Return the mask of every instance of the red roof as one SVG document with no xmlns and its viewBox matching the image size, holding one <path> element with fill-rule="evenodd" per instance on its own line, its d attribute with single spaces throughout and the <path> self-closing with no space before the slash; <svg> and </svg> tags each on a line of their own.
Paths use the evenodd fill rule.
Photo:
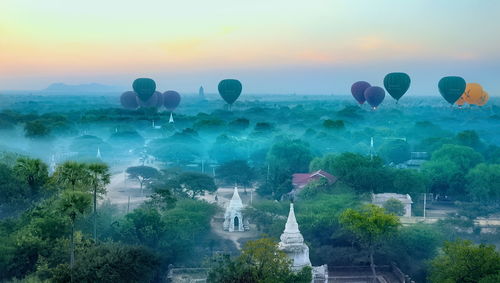
<svg viewBox="0 0 500 283">
<path fill-rule="evenodd" d="M 302 188 L 304 187 L 312 181 L 317 180 L 323 178 L 327 179 L 328 183 L 331 184 L 335 183 L 337 179 L 336 177 L 323 170 L 319 170 L 312 173 L 299 173 L 293 174 L 292 183 L 296 188 Z"/>
</svg>

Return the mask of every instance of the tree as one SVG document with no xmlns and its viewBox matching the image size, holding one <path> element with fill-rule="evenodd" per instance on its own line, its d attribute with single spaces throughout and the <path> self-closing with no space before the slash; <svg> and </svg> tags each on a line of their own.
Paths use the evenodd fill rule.
<svg viewBox="0 0 500 283">
<path fill-rule="evenodd" d="M 382 256 L 381 258 L 385 259 L 387 263 L 392 262 L 396 262 L 400 268 L 408 274 L 411 274 L 412 279 L 418 282 L 425 282 L 427 275 L 428 265 L 428 261 L 436 256 L 439 248 L 442 244 L 444 236 L 436 225 L 432 225 L 420 223 L 401 227 L 393 240 L 386 242 L 380 249 Z"/>
<path fill-rule="evenodd" d="M 243 160 L 234 160 L 225 163 L 218 167 L 216 173 L 218 178 L 222 180 L 226 183 L 232 184 L 241 185 L 245 187 L 250 186 L 255 177 L 255 173 L 253 169 L 248 165 L 247 161 Z"/>
<path fill-rule="evenodd" d="M 180 194 L 184 194 L 194 199 L 199 195 L 204 195 L 205 191 L 214 192 L 218 189 L 214 182 L 213 178 L 205 174 L 194 172 L 184 172 L 179 175 L 169 182 L 168 186 L 175 192 Z"/>
<path fill-rule="evenodd" d="M 286 139 L 275 143 L 267 153 L 268 171 L 269 173 L 265 183 L 259 191 L 260 192 L 271 192 L 271 193 L 275 199 L 280 199 L 283 194 L 288 193 L 291 189 L 291 187 L 284 183 L 291 180 L 292 173 L 303 173 L 308 172 L 308 166 L 312 158 L 312 155 L 307 144 L 299 140 L 292 140 Z"/>
<path fill-rule="evenodd" d="M 158 272 L 160 265 L 160 259 L 155 253 L 142 246 L 134 246 L 112 243 L 106 243 L 85 249 L 79 256 L 72 271 L 65 265 L 59 265 L 54 271 L 53 282 L 67 282 L 71 281 L 71 272 L 73 275 L 73 282 L 153 282 L 154 278 Z"/>
<path fill-rule="evenodd" d="M 469 171 L 465 178 L 466 180 L 466 188 L 467 192 L 475 201 L 479 201 L 483 203 L 494 203 L 500 200 L 500 164 L 491 164 L 481 163 Z"/>
<path fill-rule="evenodd" d="M 440 159 L 438 160 L 433 160 L 425 162 L 422 166 L 422 172 L 427 175 L 430 183 L 429 185 L 430 191 L 436 194 L 449 195 L 464 195 L 464 190 L 463 173 L 456 164 L 449 160 L 444 160 Z"/>
<path fill-rule="evenodd" d="M 379 150 L 380 156 L 388 163 L 400 164 L 410 159 L 411 156 L 410 151 L 410 146 L 407 142 L 403 140 L 398 139 L 396 140 L 391 140 L 383 143 Z"/>
<path fill-rule="evenodd" d="M 392 188 L 392 180 L 391 171 L 389 168 L 383 167 L 383 161 L 378 157 L 371 158 L 368 156 L 354 153 L 346 152 L 339 155 L 327 155 L 322 158 L 317 158 L 312 161 L 310 166 L 311 170 L 317 170 L 322 169 L 334 175 L 342 182 L 360 192 L 382 192 Z"/>
<path fill-rule="evenodd" d="M 210 271 L 206 282 L 219 282 L 223 283 L 236 282 L 273 282 L 277 283 L 296 282 L 311 282 L 312 278 L 312 271 L 310 267 L 305 267 L 301 270 L 297 272 L 291 271 L 291 261 L 284 252 L 278 249 L 277 243 L 272 240 L 267 238 L 263 238 L 255 241 L 248 241 L 243 248 L 241 255 L 232 261 L 228 256 L 223 256 L 215 259 L 215 265 Z"/>
<path fill-rule="evenodd" d="M 39 159 L 33 159 L 26 157 L 19 157 L 13 169 L 17 177 L 26 182 L 31 189 L 33 193 L 37 193 L 40 188 L 47 182 L 48 178 L 48 166 Z"/>
<path fill-rule="evenodd" d="M 481 282 L 495 282 L 491 280 L 495 278 L 499 278 L 500 272 L 500 253 L 497 252 L 494 245 L 487 245 L 481 244 L 477 246 L 470 241 L 462 240 L 454 242 L 445 242 L 442 249 L 442 253 L 431 261 L 431 271 L 429 279 L 433 282 L 445 283 L 460 282 L 466 283 Z"/>
<path fill-rule="evenodd" d="M 459 144 L 465 146 L 470 147 L 476 150 L 481 150 L 484 146 L 479 137 L 476 131 L 472 130 L 467 130 L 458 133 L 455 138 Z"/>
<path fill-rule="evenodd" d="M 409 169 L 397 169 L 392 172 L 394 192 L 402 194 L 411 194 L 426 193 L 429 182 L 428 176 L 420 171 Z"/>
<path fill-rule="evenodd" d="M 146 166 L 133 166 L 135 167 L 130 167 L 126 169 L 126 173 L 128 174 L 128 178 L 134 180 L 138 181 L 140 185 L 141 195 L 143 192 L 143 186 L 146 182 L 150 182 L 151 181 L 159 176 L 159 174 L 158 170 L 152 167 Z"/>
<path fill-rule="evenodd" d="M 361 246 L 367 249 L 369 254 L 370 265 L 373 274 L 373 278 L 376 278 L 376 274 L 375 265 L 373 257 L 375 249 L 379 247 L 383 240 L 387 239 L 395 233 L 400 225 L 399 219 L 396 215 L 390 214 L 386 214 L 383 208 L 370 204 L 364 206 L 359 210 L 349 209 L 345 210 L 340 216 L 339 220 L 344 229 L 352 233 L 358 240 Z"/>
<path fill-rule="evenodd" d="M 90 183 L 92 191 L 93 197 L 93 220 L 94 224 L 93 231 L 94 241 L 97 241 L 97 197 L 106 193 L 106 187 L 110 182 L 110 177 L 109 168 L 106 164 L 102 163 L 93 163 L 88 165 L 88 169 L 90 176 Z"/>
<path fill-rule="evenodd" d="M 450 144 L 445 144 L 439 149 L 433 153 L 431 159 L 432 161 L 441 160 L 448 160 L 454 163 L 459 169 L 462 173 L 467 172 L 476 165 L 483 161 L 482 155 L 471 148 L 467 146 L 456 145 Z"/>
<path fill-rule="evenodd" d="M 389 213 L 394 214 L 398 216 L 403 216 L 405 213 L 405 208 L 404 204 L 400 201 L 394 198 L 391 198 L 385 202 L 383 206 L 385 210 Z"/>
<path fill-rule="evenodd" d="M 32 121 L 26 122 L 25 127 L 24 125 L 25 136 L 29 138 L 35 138 L 44 137 L 49 135 L 51 131 L 51 129 L 45 125 L 44 121 L 40 120 L 36 120 Z"/>
<path fill-rule="evenodd" d="M 343 130 L 345 127 L 344 121 L 342 120 L 332 120 L 328 119 L 323 121 L 323 127 L 328 128 L 326 129 L 339 130 Z"/>
<path fill-rule="evenodd" d="M 30 196 L 30 191 L 29 187 L 19 180 L 15 175 L 14 171 L 8 166 L 4 164 L 0 163 L 0 211 L 2 216 L 6 216 L 10 213 L 14 212 L 18 209 L 13 209 L 20 204 L 24 204 Z M 3 208 L 5 205 L 6 207 L 5 212 Z"/>
<path fill-rule="evenodd" d="M 69 188 L 74 191 L 78 185 L 81 189 L 88 184 L 90 176 L 87 168 L 86 164 L 73 161 L 67 161 L 57 167 L 54 173 L 53 178 L 57 184 L 65 188 Z"/>
<path fill-rule="evenodd" d="M 71 236 L 70 259 L 70 267 L 73 268 L 75 261 L 75 250 L 74 237 L 75 223 L 78 216 L 83 214 L 91 205 L 91 197 L 88 193 L 79 191 L 70 190 L 66 190 L 62 192 L 59 202 L 59 209 L 61 213 L 65 215 L 69 218 L 71 225 Z"/>
</svg>

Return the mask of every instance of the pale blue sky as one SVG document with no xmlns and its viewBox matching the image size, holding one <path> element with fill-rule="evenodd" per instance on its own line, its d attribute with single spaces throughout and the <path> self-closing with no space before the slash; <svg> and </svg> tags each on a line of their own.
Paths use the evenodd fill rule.
<svg viewBox="0 0 500 283">
<path fill-rule="evenodd" d="M 153 0 L 132 1 L 2 0 L 0 6 L 0 89 L 39 89 L 53 82 L 79 83 L 96 82 L 106 84 L 128 86 L 135 77 L 150 76 L 157 81 L 160 89 L 176 89 L 182 92 L 194 92 L 203 84 L 208 92 L 215 92 L 218 80 L 228 77 L 238 78 L 244 83 L 244 93 L 291 93 L 310 94 L 348 93 L 351 83 L 357 80 L 366 80 L 379 86 L 385 74 L 394 71 L 407 71 L 414 80 L 410 92 L 417 94 L 435 94 L 438 79 L 446 75 L 461 75 L 469 82 L 478 82 L 493 96 L 500 95 L 500 1 L 492 0 L 353 0 L 271 1 L 267 0 L 241 1 L 231 0 L 195 1 L 191 0 L 177 1 Z"/>
</svg>

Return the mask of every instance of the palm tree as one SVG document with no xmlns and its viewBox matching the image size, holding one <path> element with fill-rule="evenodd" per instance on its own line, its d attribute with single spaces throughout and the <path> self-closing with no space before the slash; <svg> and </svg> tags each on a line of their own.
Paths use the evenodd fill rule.
<svg viewBox="0 0 500 283">
<path fill-rule="evenodd" d="M 91 196 L 87 192 L 68 190 L 64 190 L 61 195 L 59 202 L 59 208 L 61 212 L 65 215 L 69 217 L 71 224 L 71 236 L 70 259 L 70 265 L 73 269 L 75 260 L 74 234 L 76 218 L 84 213 L 88 208 L 91 204 Z"/>
<path fill-rule="evenodd" d="M 93 195 L 93 220 L 94 224 L 93 231 L 94 241 L 97 242 L 97 215 L 96 211 L 97 205 L 97 194 L 102 195 L 106 193 L 106 187 L 110 182 L 110 177 L 109 168 L 107 164 L 101 163 L 92 163 L 87 166 L 90 176 L 90 183 Z"/>
<path fill-rule="evenodd" d="M 39 159 L 34 159 L 26 157 L 21 157 L 17 159 L 16 163 L 13 168 L 14 171 L 17 177 L 27 183 L 33 193 L 37 193 L 40 187 L 44 185 L 48 178 L 48 166 L 43 162 Z"/>
<path fill-rule="evenodd" d="M 86 164 L 73 161 L 67 161 L 62 164 L 58 166 L 53 176 L 56 183 L 66 188 L 70 187 L 74 191 L 77 185 L 83 186 L 89 183 L 90 176 L 87 168 Z"/>
</svg>

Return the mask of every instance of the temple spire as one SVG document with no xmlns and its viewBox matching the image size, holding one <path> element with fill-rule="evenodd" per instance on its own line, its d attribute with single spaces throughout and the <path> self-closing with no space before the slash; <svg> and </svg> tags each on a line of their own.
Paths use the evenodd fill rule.
<svg viewBox="0 0 500 283">
<path fill-rule="evenodd" d="M 293 203 L 290 204 L 290 209 L 284 232 L 285 233 L 300 233 L 297 221 L 295 216 Z"/>
</svg>

